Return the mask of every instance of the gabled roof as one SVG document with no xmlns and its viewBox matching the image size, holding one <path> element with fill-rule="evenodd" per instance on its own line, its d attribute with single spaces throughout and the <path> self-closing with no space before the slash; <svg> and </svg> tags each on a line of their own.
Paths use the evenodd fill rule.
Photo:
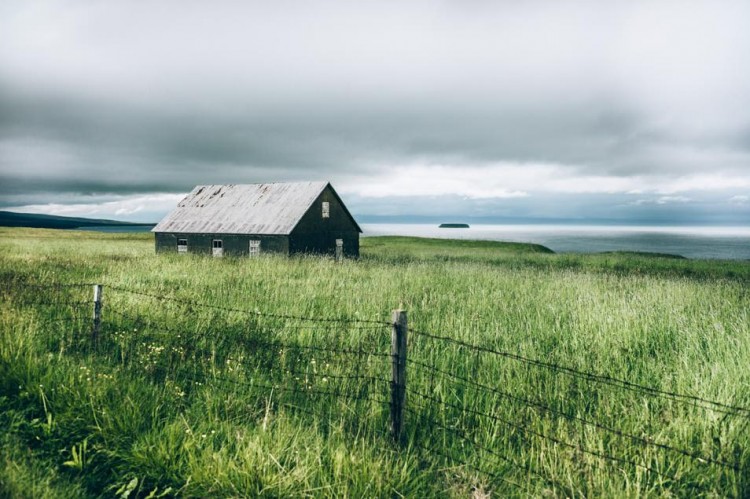
<svg viewBox="0 0 750 499">
<path fill-rule="evenodd" d="M 151 232 L 252 234 L 275 235 L 289 235 L 305 213 L 328 185 L 328 182 L 300 182 L 298 183 L 278 183 L 235 185 L 208 185 L 196 186 L 178 205 L 175 209 L 153 228 Z"/>
</svg>

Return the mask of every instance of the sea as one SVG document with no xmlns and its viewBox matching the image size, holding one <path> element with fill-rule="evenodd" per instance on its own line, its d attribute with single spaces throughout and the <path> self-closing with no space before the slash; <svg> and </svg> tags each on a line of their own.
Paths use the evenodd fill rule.
<svg viewBox="0 0 750 499">
<path fill-rule="evenodd" d="M 742 227 L 624 226 L 558 225 L 473 225 L 469 228 L 440 228 L 436 225 L 420 224 L 361 224 L 365 236 L 391 235 L 533 243 L 543 245 L 559 253 L 593 253 L 615 251 L 631 251 L 673 254 L 695 259 L 717 259 L 750 260 L 750 226 Z"/>
<path fill-rule="evenodd" d="M 88 231 L 114 233 L 136 233 L 149 232 L 154 226 L 152 223 L 147 225 L 125 225 L 119 226 L 115 225 L 105 226 L 89 226 L 79 228 L 75 230 Z"/>
<path fill-rule="evenodd" d="M 704 226 L 609 226 L 575 225 L 473 225 L 469 228 L 439 228 L 437 224 L 360 224 L 363 230 L 363 237 L 391 235 L 454 239 L 466 239 L 534 243 L 543 245 L 559 253 L 593 253 L 615 251 L 634 251 L 672 254 L 694 259 L 715 259 L 750 260 L 750 226 L 738 227 Z M 143 232 L 151 230 L 151 226 L 110 226 L 106 227 L 89 227 L 85 230 L 109 232 Z"/>
</svg>

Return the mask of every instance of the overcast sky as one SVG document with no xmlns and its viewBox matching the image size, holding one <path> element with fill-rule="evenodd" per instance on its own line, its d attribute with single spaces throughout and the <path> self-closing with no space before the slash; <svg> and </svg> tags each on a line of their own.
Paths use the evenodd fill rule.
<svg viewBox="0 0 750 499">
<path fill-rule="evenodd" d="M 748 224 L 750 211 L 750 2 L 714 1 L 396 1 L 358 2 L 282 1 L 98 1 L 36 2 L 5 0 L 0 3 L 0 209 L 134 220 L 158 220 L 196 184 L 330 179 L 356 216 L 365 221 L 423 217 L 494 221 L 521 219 L 615 220 L 636 223 Z"/>
</svg>

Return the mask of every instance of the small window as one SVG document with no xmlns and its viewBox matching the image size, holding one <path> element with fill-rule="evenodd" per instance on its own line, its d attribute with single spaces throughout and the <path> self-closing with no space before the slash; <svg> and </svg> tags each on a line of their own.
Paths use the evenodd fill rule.
<svg viewBox="0 0 750 499">
<path fill-rule="evenodd" d="M 178 239 L 177 242 L 177 249 L 178 253 L 187 253 L 188 251 L 188 246 L 187 239 Z"/>
<path fill-rule="evenodd" d="M 322 202 L 322 218 L 329 218 L 330 216 L 330 203 L 328 202 Z"/>
<path fill-rule="evenodd" d="M 260 253 L 261 240 L 250 240 L 249 243 L 249 256 L 251 257 L 255 257 L 259 255 Z"/>
<path fill-rule="evenodd" d="M 222 240 L 218 240 L 214 239 L 212 243 L 212 255 L 215 257 L 222 257 L 223 255 L 223 242 Z"/>
</svg>

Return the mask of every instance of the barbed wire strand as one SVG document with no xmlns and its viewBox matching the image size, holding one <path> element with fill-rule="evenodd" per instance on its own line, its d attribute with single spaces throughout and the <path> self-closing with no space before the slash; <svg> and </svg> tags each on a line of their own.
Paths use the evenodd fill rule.
<svg viewBox="0 0 750 499">
<path fill-rule="evenodd" d="M 303 389 L 296 387 L 273 385 L 269 385 L 253 381 L 251 382 L 226 378 L 215 374 L 205 375 L 202 379 L 188 373 L 182 372 L 179 374 L 200 383 L 206 383 L 210 381 L 216 381 L 254 388 L 312 395 L 318 395 L 331 396 L 335 398 L 342 398 L 356 400 L 366 400 L 382 404 L 389 404 L 387 400 L 373 397 L 343 393 L 339 393 L 335 391 L 307 388 Z"/>
<path fill-rule="evenodd" d="M 621 388 L 669 398 L 681 403 L 686 403 L 696 407 L 723 413 L 730 411 L 750 416 L 750 408 L 732 405 L 692 395 L 662 390 L 606 375 L 578 370 L 570 367 L 530 358 L 509 352 L 497 350 L 487 347 L 476 345 L 457 339 L 416 330 L 409 329 L 410 333 L 428 338 L 449 342 L 468 349 L 480 352 L 492 354 L 507 358 L 538 367 L 542 367 L 572 376 Z M 698 404 L 709 404 L 709 406 L 703 406 Z"/>
<path fill-rule="evenodd" d="M 624 464 L 635 466 L 669 479 L 676 480 L 674 476 L 661 472 L 650 467 L 633 461 L 608 454 L 601 453 L 587 449 L 581 446 L 569 443 L 530 428 L 526 425 L 510 421 L 494 414 L 485 413 L 456 405 L 420 392 L 412 389 L 407 388 L 407 392 L 417 395 L 429 401 L 447 406 L 460 411 L 465 412 L 481 417 L 488 418 L 520 431 L 527 434 L 532 434 L 538 437 L 572 449 L 582 453 L 587 454 L 603 459 Z"/>
<path fill-rule="evenodd" d="M 107 288 L 115 291 L 133 294 L 160 300 L 168 301 L 194 307 L 206 308 L 228 312 L 240 313 L 262 317 L 313 322 L 354 323 L 361 323 L 376 324 L 384 326 L 392 326 L 390 322 L 381 320 L 359 319 L 331 318 L 320 318 L 299 316 L 287 314 L 276 314 L 250 310 L 219 306 L 197 302 L 190 300 L 137 291 L 118 286 L 111 285 L 107 285 Z"/>
<path fill-rule="evenodd" d="M 535 408 L 564 418 L 571 421 L 576 421 L 588 426 L 594 427 L 611 433 L 623 438 L 627 438 L 635 442 L 686 456 L 699 461 L 720 465 L 739 472 L 739 466 L 720 460 L 716 460 L 691 451 L 657 442 L 651 439 L 628 433 L 589 419 L 556 410 L 542 403 L 476 382 L 476 381 L 453 374 L 428 365 L 411 358 L 410 362 L 421 367 L 425 366 L 430 367 L 430 371 L 454 378 L 477 388 L 486 390 L 492 393 L 521 403 L 528 407 Z"/>
<path fill-rule="evenodd" d="M 8 289 L 12 289 L 16 287 L 35 288 L 41 289 L 60 288 L 87 287 L 93 287 L 96 283 L 56 283 L 43 284 L 39 283 L 30 283 L 22 281 L 8 281 L 0 285 L 0 288 Z"/>
<path fill-rule="evenodd" d="M 16 305 L 25 306 L 74 306 L 91 305 L 94 301 L 61 301 L 57 300 L 37 301 L 22 301 L 20 302 L 16 300 L 15 303 Z"/>
<path fill-rule="evenodd" d="M 263 346 L 271 348 L 283 348 L 291 350 L 299 350 L 320 351 L 354 355 L 388 358 L 392 357 L 390 353 L 371 351 L 359 349 L 324 347 L 313 345 L 303 345 L 292 343 L 287 343 L 276 341 L 263 340 L 255 338 L 240 338 L 242 341 L 251 346 Z M 156 326 L 161 331 L 184 335 L 195 334 L 202 338 L 207 338 L 211 331 L 208 329 L 203 329 L 194 333 L 191 333 L 183 329 L 179 329 L 159 324 Z M 153 327 L 152 323 L 143 320 L 137 317 L 118 310 L 110 309 L 109 312 L 112 312 L 127 320 L 136 321 L 143 327 Z"/>
</svg>

